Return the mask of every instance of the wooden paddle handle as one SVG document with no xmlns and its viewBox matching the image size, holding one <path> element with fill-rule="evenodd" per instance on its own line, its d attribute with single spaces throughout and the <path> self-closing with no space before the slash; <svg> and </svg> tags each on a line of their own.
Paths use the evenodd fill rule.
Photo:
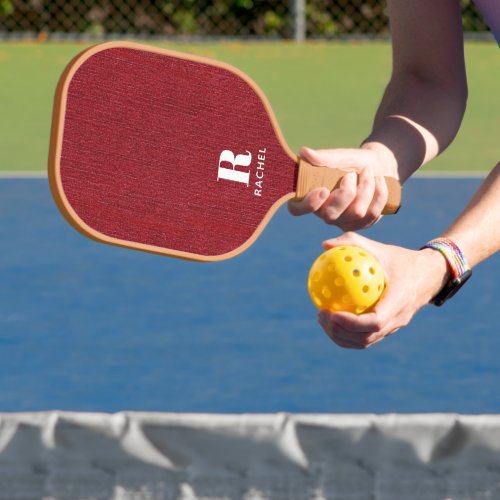
<svg viewBox="0 0 500 500">
<path fill-rule="evenodd" d="M 314 166 L 299 157 L 299 164 L 296 194 L 296 199 L 300 200 L 306 196 L 311 190 L 321 187 L 325 187 L 332 191 L 338 187 L 343 176 L 347 173 L 346 170 L 321 166 Z M 389 193 L 387 203 L 383 210 L 382 214 L 395 214 L 399 210 L 401 202 L 401 187 L 399 182 L 396 178 L 390 177 L 385 177 Z"/>
</svg>

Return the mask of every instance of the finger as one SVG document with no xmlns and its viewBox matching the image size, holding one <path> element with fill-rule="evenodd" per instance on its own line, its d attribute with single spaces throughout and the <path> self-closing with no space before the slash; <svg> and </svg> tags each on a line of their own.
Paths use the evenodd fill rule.
<svg viewBox="0 0 500 500">
<path fill-rule="evenodd" d="M 346 330 L 334 321 L 338 313 L 331 313 L 328 311 L 321 311 L 318 316 L 318 320 L 327 335 L 336 343 L 342 347 L 361 349 L 366 348 L 369 343 L 368 338 L 370 334 L 360 334 L 351 332 Z"/>
<path fill-rule="evenodd" d="M 366 215 L 374 197 L 375 189 L 375 179 L 371 167 L 368 167 L 360 171 L 358 180 L 356 196 L 350 206 L 344 211 L 343 218 L 347 223 L 352 220 L 362 220 Z"/>
<path fill-rule="evenodd" d="M 357 174 L 353 172 L 348 172 L 342 179 L 338 188 L 334 190 L 330 196 L 316 213 L 326 222 L 330 224 L 335 224 L 337 220 L 355 199 L 357 191 Z"/>
<path fill-rule="evenodd" d="M 383 217 L 382 213 L 387 203 L 389 195 L 388 188 L 384 176 L 376 176 L 374 179 L 374 189 L 371 202 L 368 208 L 367 208 L 365 216 L 357 219 L 353 218 L 350 222 L 348 221 L 344 222 L 344 216 L 339 222 L 339 227 L 346 231 L 353 231 L 367 228 L 372 226 L 378 222 Z"/>
<path fill-rule="evenodd" d="M 373 177 L 373 192 L 364 191 L 361 205 L 356 199 L 353 204 L 345 213 L 339 221 L 339 226 L 346 231 L 364 229 L 373 226 L 383 217 L 382 213 L 387 203 L 389 194 L 387 185 L 384 176 Z M 352 211 L 357 215 L 361 215 L 365 208 L 364 203 L 369 200 L 369 196 L 372 196 L 364 216 L 358 218 L 354 217 L 350 222 L 347 218 L 347 214 Z"/>
<path fill-rule="evenodd" d="M 356 231 L 366 229 L 372 226 L 380 220 L 383 216 L 375 217 L 376 218 L 366 216 L 365 218 L 359 219 L 354 220 L 348 223 L 343 221 L 343 218 L 339 218 L 336 224 L 341 230 L 346 231 Z"/>
<path fill-rule="evenodd" d="M 367 336 L 378 333 L 384 328 L 384 321 L 374 312 L 357 315 L 347 312 L 340 312 L 335 314 L 335 324 L 337 328 L 354 334 Z"/>
<path fill-rule="evenodd" d="M 363 346 L 359 342 L 353 339 L 336 334 L 338 333 L 327 328 L 323 328 L 327 336 L 336 344 L 341 347 L 351 349 L 363 349 Z"/>
<path fill-rule="evenodd" d="M 329 336 L 345 343 L 349 345 L 354 346 L 359 349 L 366 349 L 380 342 L 388 335 L 394 333 L 398 329 L 394 329 L 391 333 L 377 332 L 357 332 L 349 331 L 334 322 L 331 327 Z"/>
<path fill-rule="evenodd" d="M 380 337 L 369 341 L 366 346 L 365 348 L 367 349 L 370 348 L 384 340 L 385 338 L 384 336 L 380 336 Z"/>
<path fill-rule="evenodd" d="M 356 190 L 356 196 L 352 202 L 335 221 L 336 225 L 345 231 L 362 229 L 373 225 L 376 221 L 380 214 L 373 216 L 369 211 L 372 205 L 374 199 L 376 187 L 376 179 L 370 166 L 360 171 Z"/>
<path fill-rule="evenodd" d="M 366 345 L 366 349 L 367 348 L 371 347 L 379 343 L 383 340 L 395 333 L 400 329 L 396 328 L 391 331 L 387 333 L 381 333 L 373 334 L 365 338 Z"/>
<path fill-rule="evenodd" d="M 329 331 L 325 330 L 327 334 L 334 342 L 343 347 L 358 349 L 366 349 L 379 342 L 384 339 L 384 335 L 376 335 L 354 334 L 350 333 L 340 330 Z"/>
<path fill-rule="evenodd" d="M 288 209 L 290 214 L 296 216 L 304 215 L 309 213 L 316 212 L 324 203 L 330 195 L 330 191 L 326 188 L 319 188 L 310 192 L 306 197 L 301 200 L 290 200 L 288 203 Z"/>
<path fill-rule="evenodd" d="M 380 342 L 387 336 L 392 334 L 400 329 L 392 327 L 386 332 L 384 331 L 357 331 L 349 330 L 343 326 L 342 317 L 351 317 L 351 319 L 367 319 L 361 317 L 366 315 L 357 316 L 350 313 L 332 313 L 323 309 L 318 316 L 318 321 L 330 339 L 338 345 L 345 348 L 362 349 L 367 349 Z"/>
<path fill-rule="evenodd" d="M 326 240 L 322 244 L 325 249 L 332 248 L 336 246 L 349 245 L 356 245 L 364 248 L 370 252 L 370 246 L 371 240 L 363 236 L 351 231 L 349 231 L 339 236 Z"/>
<path fill-rule="evenodd" d="M 347 346 L 358 349 L 363 349 L 369 346 L 370 343 L 368 337 L 370 336 L 363 334 L 355 334 L 338 327 L 332 327 L 327 334 L 336 341 L 342 342 Z"/>
<path fill-rule="evenodd" d="M 370 153 L 359 149 L 346 148 L 326 149 L 313 149 L 305 147 L 302 147 L 299 152 L 300 156 L 312 164 L 318 166 L 326 166 L 336 168 L 343 168 L 356 171 L 369 165 Z"/>
<path fill-rule="evenodd" d="M 299 151 L 300 157 L 304 159 L 314 166 L 328 166 L 328 159 L 327 150 L 317 150 L 306 147 L 302 147 Z"/>
<path fill-rule="evenodd" d="M 388 287 L 377 304 L 372 312 L 357 315 L 346 312 L 340 312 L 335 314 L 335 322 L 337 331 L 343 330 L 358 335 L 364 336 L 369 343 L 384 337 L 388 334 L 394 332 L 403 325 L 399 312 L 398 304 L 401 302 L 397 296 L 392 296 L 389 290 L 387 294 Z"/>
<path fill-rule="evenodd" d="M 360 350 L 364 348 L 352 342 L 348 342 L 341 339 L 335 338 L 329 335 L 328 334 L 329 337 L 334 343 L 343 348 L 349 349 L 353 349 Z"/>
<path fill-rule="evenodd" d="M 344 188 L 339 197 L 330 194 L 327 189 L 313 191 L 300 201 L 294 200 L 289 201 L 288 206 L 289 212 L 293 215 L 303 215 L 314 212 L 328 222 L 324 215 L 318 210 L 323 206 L 328 207 L 333 204 L 335 206 L 340 205 L 340 214 L 348 204 L 349 200 L 346 203 L 345 199 L 349 191 L 354 191 L 353 186 L 343 184 Z M 353 162 L 351 158 L 356 150 L 315 150 L 304 146 L 300 151 L 300 156 L 309 162 L 313 165 L 322 166 L 335 166 L 339 168 L 345 165 L 352 169 Z M 333 224 L 336 217 L 337 209 L 334 208 L 328 216 L 331 220 Z"/>
<path fill-rule="evenodd" d="M 367 211 L 367 217 L 376 222 L 381 218 L 383 209 L 384 209 L 387 202 L 389 193 L 386 182 L 383 176 L 376 176 L 375 181 L 374 192 L 371 204 Z"/>
</svg>

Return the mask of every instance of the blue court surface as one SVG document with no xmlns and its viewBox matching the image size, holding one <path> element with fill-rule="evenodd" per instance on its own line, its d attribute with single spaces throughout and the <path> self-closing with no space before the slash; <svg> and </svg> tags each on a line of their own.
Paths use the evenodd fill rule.
<svg viewBox="0 0 500 500">
<path fill-rule="evenodd" d="M 293 218 L 283 206 L 250 250 L 229 261 L 210 264 L 188 262 L 99 244 L 83 237 L 67 224 L 55 207 L 45 178 L 0 180 L 0 411 L 64 410 L 113 412 L 120 410 L 203 412 L 426 412 L 494 413 L 500 411 L 500 312 L 500 255 L 476 267 L 471 281 L 454 300 L 440 308 L 430 306 L 421 311 L 409 326 L 368 351 L 343 350 L 331 342 L 316 323 L 316 311 L 307 294 L 306 281 L 309 267 L 322 250 L 320 241 L 340 233 L 313 216 Z M 416 248 L 440 233 L 459 212 L 482 180 L 473 178 L 429 179 L 411 179 L 404 188 L 404 205 L 398 216 L 388 217 L 364 234 L 382 241 Z"/>
</svg>

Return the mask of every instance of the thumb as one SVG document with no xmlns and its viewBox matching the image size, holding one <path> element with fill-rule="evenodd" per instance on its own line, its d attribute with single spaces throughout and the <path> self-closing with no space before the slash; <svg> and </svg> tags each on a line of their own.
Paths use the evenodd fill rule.
<svg viewBox="0 0 500 500">
<path fill-rule="evenodd" d="M 351 232 L 346 232 L 339 236 L 334 238 L 329 239 L 323 242 L 322 245 L 326 250 L 338 246 L 347 245 L 351 245 L 358 246 L 364 248 L 369 251 L 371 251 L 373 241 L 357 233 L 349 231 Z"/>
<path fill-rule="evenodd" d="M 301 157 L 310 163 L 316 166 L 324 166 L 349 170 L 353 170 L 357 171 L 364 166 L 366 162 L 366 158 L 364 158 L 364 151 L 357 149 L 344 149 L 340 148 L 336 149 L 321 149 L 317 150 L 306 147 L 302 147 L 299 152 Z"/>
</svg>

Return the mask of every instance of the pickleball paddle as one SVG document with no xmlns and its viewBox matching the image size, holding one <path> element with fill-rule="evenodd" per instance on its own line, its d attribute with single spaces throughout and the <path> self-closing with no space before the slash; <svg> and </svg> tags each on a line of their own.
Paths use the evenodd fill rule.
<svg viewBox="0 0 500 500">
<path fill-rule="evenodd" d="M 323 186 L 333 190 L 346 171 L 310 165 L 292 152 L 285 142 L 269 104 L 262 92 L 248 76 L 227 64 L 196 56 L 128 42 L 108 42 L 89 48 L 71 60 L 60 79 L 55 96 L 49 160 L 49 179 L 53 195 L 60 210 L 71 224 L 83 234 L 101 242 L 193 260 L 212 261 L 230 258 L 242 252 L 253 243 L 280 205 L 293 198 L 302 198 L 312 189 Z M 385 178 L 391 195 L 383 213 L 396 213 L 400 203 L 400 186 L 396 179 Z"/>
</svg>

